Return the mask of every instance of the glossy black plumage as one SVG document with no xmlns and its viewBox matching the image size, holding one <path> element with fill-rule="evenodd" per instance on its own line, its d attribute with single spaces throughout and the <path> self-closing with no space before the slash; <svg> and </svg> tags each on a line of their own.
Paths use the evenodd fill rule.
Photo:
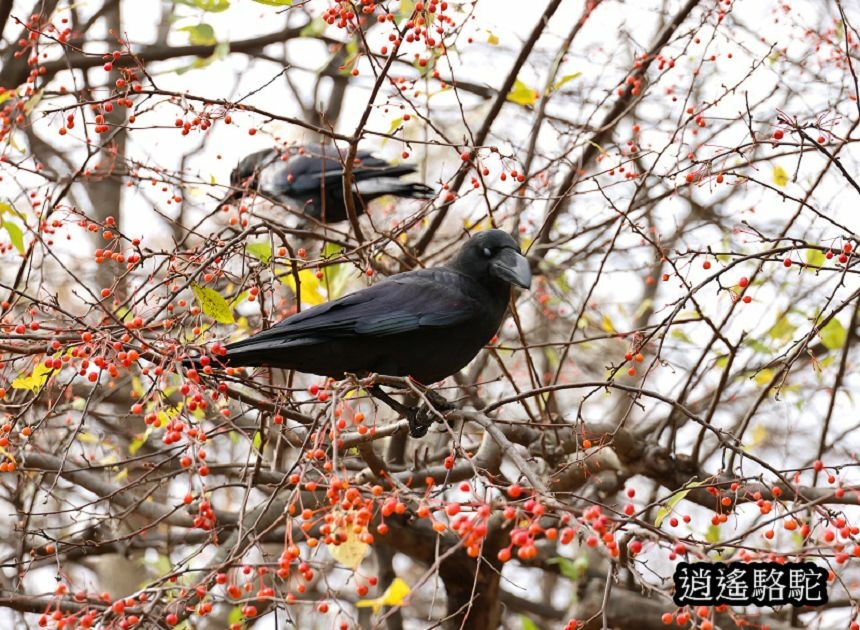
<svg viewBox="0 0 860 630">
<path fill-rule="evenodd" d="M 282 152 L 272 149 L 255 152 L 243 158 L 232 172 L 230 177 L 232 190 L 221 202 L 226 203 L 241 197 L 245 190 L 254 191 L 267 198 L 289 206 L 322 222 L 330 223 L 346 220 L 347 212 L 343 192 L 343 161 L 347 152 L 330 145 L 307 144 L 299 147 L 291 147 Z M 423 199 L 432 198 L 435 194 L 432 188 L 419 183 L 401 181 L 399 177 L 416 172 L 415 167 L 407 164 L 395 165 L 374 156 L 368 151 L 359 150 L 356 156 L 357 162 L 353 168 L 356 193 L 354 197 L 356 214 L 362 214 L 368 202 L 385 195 Z"/>
<path fill-rule="evenodd" d="M 392 376 L 408 376 L 427 384 L 443 379 L 464 367 L 493 336 L 502 322 L 509 300 L 512 284 L 529 287 L 531 280 L 528 264 L 510 235 L 500 230 L 490 230 L 474 235 L 447 266 L 400 273 L 370 287 L 291 316 L 269 329 L 242 341 L 227 346 L 227 355 L 217 359 L 231 366 L 269 366 L 340 378 L 347 372 L 356 374 L 379 373 Z"/>
</svg>

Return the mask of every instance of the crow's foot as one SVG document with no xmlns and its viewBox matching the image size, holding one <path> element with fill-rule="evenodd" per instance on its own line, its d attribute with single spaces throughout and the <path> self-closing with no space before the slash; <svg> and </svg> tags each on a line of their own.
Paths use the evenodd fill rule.
<svg viewBox="0 0 860 630">
<path fill-rule="evenodd" d="M 437 420 L 440 412 L 448 411 L 454 408 L 452 404 L 439 394 L 431 390 L 423 390 L 422 392 L 431 407 L 424 403 L 415 407 L 405 405 L 395 400 L 378 386 L 373 386 L 367 391 L 374 397 L 381 401 L 401 415 L 408 421 L 410 436 L 414 438 L 419 438 L 425 436 L 430 426 Z"/>
</svg>

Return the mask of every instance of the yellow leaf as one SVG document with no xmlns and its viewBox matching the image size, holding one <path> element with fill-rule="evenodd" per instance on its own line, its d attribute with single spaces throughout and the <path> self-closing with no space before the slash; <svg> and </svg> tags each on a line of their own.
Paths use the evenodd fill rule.
<svg viewBox="0 0 860 630">
<path fill-rule="evenodd" d="M 610 317 L 608 315 L 604 315 L 601 322 L 601 329 L 608 333 L 613 334 L 617 332 Z"/>
<path fill-rule="evenodd" d="M 580 72 L 575 72 L 563 76 L 557 81 L 553 84 L 552 89 L 557 91 L 567 83 L 580 77 L 582 73 Z"/>
<path fill-rule="evenodd" d="M 390 135 L 394 133 L 403 123 L 403 117 L 399 117 L 391 121 L 390 127 L 388 133 Z"/>
<path fill-rule="evenodd" d="M 329 554 L 340 564 L 353 570 L 356 570 L 364 558 L 369 548 L 368 544 L 361 541 L 359 535 L 354 532 L 352 526 L 346 528 L 346 540 L 337 545 L 328 543 L 327 547 Z"/>
<path fill-rule="evenodd" d="M 52 368 L 47 367 L 43 362 L 40 362 L 29 376 L 25 377 L 19 377 L 13 380 L 12 387 L 16 389 L 26 389 L 36 393 L 45 383 L 53 371 Z"/>
<path fill-rule="evenodd" d="M 488 37 L 487 42 L 491 45 L 495 46 L 499 44 L 500 40 L 498 36 L 493 33 L 492 31 L 488 31 Z"/>
<path fill-rule="evenodd" d="M 371 607 L 375 615 L 384 606 L 400 606 L 408 595 L 411 593 L 411 589 L 405 581 L 397 576 L 387 588 L 381 597 L 370 599 L 364 599 L 360 600 L 356 603 L 357 607 Z"/>
<path fill-rule="evenodd" d="M 324 289 L 320 281 L 313 270 L 309 269 L 299 270 L 300 294 L 302 304 L 317 305 L 326 301 L 326 297 Z M 290 287 L 295 295 L 296 287 L 295 279 L 292 273 L 287 273 L 283 278 L 283 283 Z"/>
<path fill-rule="evenodd" d="M 609 157 L 609 153 L 599 144 L 593 141 L 589 140 L 589 144 L 595 147 L 603 156 L 608 157 Z"/>
<path fill-rule="evenodd" d="M 655 527 L 659 527 L 667 516 L 673 512 L 675 507 L 683 500 L 684 500 L 691 490 L 702 485 L 703 482 L 691 482 L 683 489 L 674 493 L 668 500 L 665 505 L 661 506 L 657 514 L 655 521 Z"/>
<path fill-rule="evenodd" d="M 774 184 L 778 186 L 782 187 L 786 186 L 789 180 L 788 174 L 785 169 L 780 166 L 776 166 L 773 168 L 772 179 Z"/>
<path fill-rule="evenodd" d="M 204 314 L 221 323 L 230 324 L 235 323 L 234 317 L 229 305 L 223 297 L 216 291 L 210 288 L 203 287 L 195 283 L 190 286 L 193 293 Z"/>
<path fill-rule="evenodd" d="M 770 369 L 766 368 L 761 370 L 755 375 L 753 380 L 756 384 L 760 386 L 764 386 L 768 384 L 772 379 L 775 373 Z"/>
<path fill-rule="evenodd" d="M 757 424 L 752 427 L 751 434 L 751 441 L 743 447 L 745 451 L 750 451 L 762 443 L 768 437 L 768 432 L 765 426 L 761 424 Z"/>
<path fill-rule="evenodd" d="M 537 91 L 529 87 L 519 79 L 517 79 L 507 96 L 507 100 L 524 106 L 528 106 L 532 105 L 538 100 L 539 94 Z"/>
</svg>

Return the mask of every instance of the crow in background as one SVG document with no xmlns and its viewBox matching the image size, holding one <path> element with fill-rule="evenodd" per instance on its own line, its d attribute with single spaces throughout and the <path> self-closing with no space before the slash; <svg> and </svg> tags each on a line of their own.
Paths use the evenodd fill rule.
<svg viewBox="0 0 860 630">
<path fill-rule="evenodd" d="M 292 207 L 324 223 L 332 223 L 348 219 L 343 192 L 343 161 L 347 152 L 341 153 L 336 146 L 314 144 L 286 148 L 283 152 L 273 149 L 262 150 L 244 157 L 231 173 L 230 179 L 232 190 L 220 203 L 229 203 L 239 199 L 249 190 L 269 199 Z M 367 203 L 374 199 L 387 195 L 410 198 L 428 199 L 436 195 L 433 189 L 421 183 L 401 182 L 398 177 L 416 172 L 415 166 L 406 164 L 395 165 L 374 156 L 368 151 L 359 150 L 356 155 L 357 162 L 353 168 L 355 192 L 354 197 L 356 213 L 362 214 Z"/>
<path fill-rule="evenodd" d="M 361 375 L 376 373 L 392 376 L 408 376 L 424 384 L 431 384 L 457 372 L 469 363 L 498 330 L 508 306 L 512 284 L 525 288 L 531 287 L 531 275 L 529 265 L 513 238 L 504 231 L 494 229 L 478 233 L 469 239 L 446 266 L 415 270 L 394 275 L 372 286 L 290 316 L 268 329 L 241 341 L 226 346 L 226 353 L 216 360 L 231 366 L 264 366 L 289 369 L 341 379 L 346 372 Z M 426 432 L 426 427 L 418 426 L 415 417 L 380 390 L 370 392 L 408 417 L 412 436 L 418 437 Z"/>
</svg>

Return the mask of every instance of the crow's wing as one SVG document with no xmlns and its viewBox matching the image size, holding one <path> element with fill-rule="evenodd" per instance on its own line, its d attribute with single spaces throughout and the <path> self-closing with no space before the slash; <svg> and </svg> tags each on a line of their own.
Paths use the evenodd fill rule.
<svg viewBox="0 0 860 630">
<path fill-rule="evenodd" d="M 267 165 L 261 174 L 262 190 L 299 193 L 320 191 L 321 186 L 339 185 L 344 172 L 343 159 L 346 155 L 341 153 L 334 147 L 323 147 L 305 147 L 303 153 L 293 152 L 287 160 L 276 160 Z M 415 167 L 411 165 L 393 165 L 367 151 L 360 151 L 356 154 L 359 161 L 353 168 L 353 178 L 358 181 L 379 177 L 397 177 L 415 172 Z"/>
<path fill-rule="evenodd" d="M 446 269 L 431 269 L 400 274 L 371 287 L 307 310 L 287 318 L 269 329 L 242 341 L 229 345 L 228 350 L 262 349 L 268 345 L 313 343 L 325 339 L 360 337 L 382 337 L 434 328 L 456 326 L 480 316 L 483 311 L 482 303 L 467 286 L 472 280 L 455 271 Z"/>
</svg>

